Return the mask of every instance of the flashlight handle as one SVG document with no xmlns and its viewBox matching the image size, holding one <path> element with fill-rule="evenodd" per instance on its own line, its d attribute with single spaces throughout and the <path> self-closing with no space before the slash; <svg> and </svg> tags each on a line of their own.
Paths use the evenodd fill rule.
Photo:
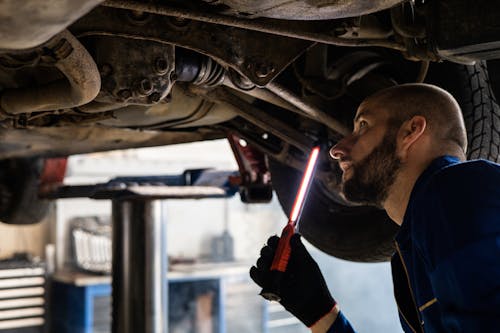
<svg viewBox="0 0 500 333">
<path fill-rule="evenodd" d="M 272 301 L 280 301 L 281 297 L 279 296 L 284 273 L 287 268 L 291 253 L 291 249 L 290 240 L 295 232 L 295 228 L 292 223 L 288 223 L 282 231 L 282 232 L 273 260 L 270 270 L 271 272 L 271 282 L 268 288 L 263 288 L 260 294 L 266 299 Z"/>
<path fill-rule="evenodd" d="M 290 240 L 295 232 L 295 228 L 293 224 L 288 223 L 282 231 L 278 246 L 276 251 L 274 257 L 270 270 L 275 271 L 285 272 L 287 267 L 291 252 Z"/>
</svg>

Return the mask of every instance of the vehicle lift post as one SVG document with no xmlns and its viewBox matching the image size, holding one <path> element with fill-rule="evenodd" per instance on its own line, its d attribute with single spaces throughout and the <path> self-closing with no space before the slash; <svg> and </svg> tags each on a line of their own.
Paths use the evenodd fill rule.
<svg viewBox="0 0 500 333">
<path fill-rule="evenodd" d="M 135 198 L 112 199 L 112 256 L 112 332 L 134 333 L 138 332 L 159 333 L 166 333 L 168 325 L 167 303 L 168 299 L 166 237 L 166 226 L 161 220 L 161 201 L 140 196 Z"/>
<path fill-rule="evenodd" d="M 130 177 L 115 178 L 107 183 L 90 185 L 65 185 L 44 191 L 41 195 L 46 198 L 54 199 L 86 197 L 96 199 L 108 199 L 112 201 L 112 333 L 168 333 L 168 301 L 166 227 L 161 218 L 161 200 L 168 199 L 230 198 L 238 191 L 237 187 L 230 185 L 228 179 L 235 176 L 237 172 L 202 170 L 189 170 L 178 176 Z"/>
</svg>

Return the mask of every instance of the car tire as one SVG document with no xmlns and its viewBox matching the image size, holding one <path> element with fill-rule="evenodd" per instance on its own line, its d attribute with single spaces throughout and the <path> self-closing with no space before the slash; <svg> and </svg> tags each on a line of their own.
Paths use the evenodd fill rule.
<svg viewBox="0 0 500 333">
<path fill-rule="evenodd" d="M 44 160 L 40 158 L 19 158 L 0 161 L 0 221 L 9 224 L 21 225 L 38 223 L 48 214 L 50 207 L 50 201 L 41 199 L 38 196 L 40 177 L 44 164 Z"/>
<path fill-rule="evenodd" d="M 321 182 L 313 182 L 301 218 L 298 229 L 305 239 L 323 252 L 342 259 L 359 262 L 379 262 L 389 260 L 394 251 L 394 237 L 398 230 L 398 226 L 390 220 L 385 211 L 373 207 L 363 206 L 347 206 L 333 199 L 336 195 L 331 193 Z M 496 101 L 490 85 L 486 65 L 483 61 L 471 66 L 444 63 L 432 64 L 426 82 L 438 85 L 451 93 L 461 106 L 468 134 L 468 158 L 483 158 L 499 162 L 500 130 L 500 108 Z M 273 185 L 280 203 L 285 212 L 290 212 L 302 172 L 272 159 L 270 163 Z"/>
<path fill-rule="evenodd" d="M 453 95 L 461 106 L 467 131 L 468 146 L 467 153 L 468 159 L 487 159 L 496 162 L 500 162 L 500 108 L 498 104 L 490 82 L 488 70 L 486 62 L 482 61 L 470 66 L 463 65 L 459 65 L 447 62 L 440 64 L 432 64 L 426 82 L 437 85 L 445 89 Z"/>
</svg>

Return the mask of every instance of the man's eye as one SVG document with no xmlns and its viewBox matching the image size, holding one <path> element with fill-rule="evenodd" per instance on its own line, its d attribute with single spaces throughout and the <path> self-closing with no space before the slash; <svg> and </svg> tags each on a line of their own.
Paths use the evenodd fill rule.
<svg viewBox="0 0 500 333">
<path fill-rule="evenodd" d="M 368 125 L 368 124 L 365 120 L 361 120 L 359 123 L 359 125 L 358 125 L 360 129 L 361 129 Z"/>
</svg>

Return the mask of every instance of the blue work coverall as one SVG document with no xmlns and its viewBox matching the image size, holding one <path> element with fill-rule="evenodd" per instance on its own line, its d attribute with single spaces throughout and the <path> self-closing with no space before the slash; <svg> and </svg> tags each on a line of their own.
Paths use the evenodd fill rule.
<svg viewBox="0 0 500 333">
<path fill-rule="evenodd" d="M 443 156 L 433 161 L 416 182 L 412 192 L 402 225 L 396 237 L 396 252 L 391 261 L 395 297 L 398 307 L 400 320 L 404 331 L 408 333 L 423 332 L 500 332 L 500 165 L 484 160 L 461 162 L 453 156 Z M 355 332 L 343 314 L 340 313 L 327 333 Z"/>
</svg>

